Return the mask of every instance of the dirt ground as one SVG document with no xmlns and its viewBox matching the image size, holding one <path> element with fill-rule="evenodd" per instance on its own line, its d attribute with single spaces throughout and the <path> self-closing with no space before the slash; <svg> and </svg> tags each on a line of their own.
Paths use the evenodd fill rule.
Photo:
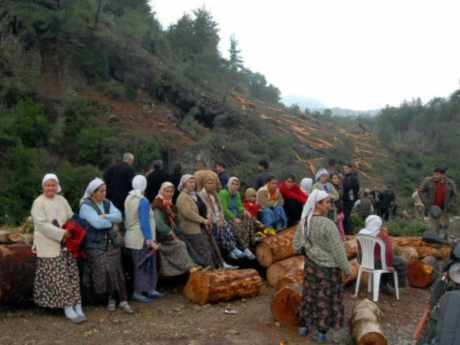
<svg viewBox="0 0 460 345">
<path fill-rule="evenodd" d="M 51 344 L 88 345 L 98 344 L 125 345 L 137 344 L 148 345 L 237 345 L 276 345 L 315 344 L 308 338 L 298 337 L 296 330 L 284 328 L 274 321 L 270 309 L 271 298 L 275 290 L 264 286 L 258 298 L 215 305 L 200 306 L 191 304 L 182 296 L 180 286 L 168 287 L 166 296 L 149 305 L 141 304 L 133 304 L 137 314 L 130 316 L 118 311 L 109 314 L 103 307 L 87 307 L 86 311 L 89 321 L 82 325 L 76 326 L 65 320 L 61 312 L 52 312 L 32 307 L 17 309 L 0 309 L 0 345 L 47 345 Z M 382 296 L 379 304 L 385 315 L 383 327 L 391 345 L 409 345 L 412 334 L 429 298 L 429 290 L 402 289 L 400 302 L 393 297 Z M 346 309 L 348 316 L 356 300 L 351 297 L 351 289 L 347 289 L 346 298 Z M 229 315 L 224 312 L 228 308 L 238 311 L 237 315 Z M 362 292 L 360 297 L 364 298 L 367 294 Z"/>
</svg>

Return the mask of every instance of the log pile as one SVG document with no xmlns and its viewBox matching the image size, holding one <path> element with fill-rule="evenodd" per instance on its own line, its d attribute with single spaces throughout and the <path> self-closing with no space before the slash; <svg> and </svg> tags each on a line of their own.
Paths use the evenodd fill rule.
<svg viewBox="0 0 460 345">
<path fill-rule="evenodd" d="M 299 283 L 285 286 L 276 292 L 273 298 L 271 306 L 272 313 L 274 317 L 281 325 L 289 327 L 298 327 L 300 323 L 299 308 L 301 303 L 302 297 L 302 285 Z"/>
<path fill-rule="evenodd" d="M 435 257 L 426 257 L 422 260 L 415 260 L 410 263 L 408 267 L 408 271 L 407 276 L 409 284 L 413 287 L 420 288 L 428 288 L 432 284 L 435 279 L 437 272 L 437 261 Z"/>
<path fill-rule="evenodd" d="M 259 262 L 262 266 L 267 268 L 274 263 L 278 261 L 292 257 L 296 255 L 293 244 L 296 231 L 296 227 L 292 227 L 279 233 L 275 236 L 267 237 L 260 243 L 256 249 L 256 255 Z"/>
<path fill-rule="evenodd" d="M 357 345 L 387 345 L 388 341 L 382 331 L 381 322 L 383 314 L 376 304 L 366 299 L 364 299 L 355 306 L 352 313 L 351 323 L 352 331 L 352 335 Z"/>
<path fill-rule="evenodd" d="M 32 245 L 33 241 L 33 225 L 31 217 L 30 217 L 25 220 L 23 225 L 19 228 L 13 229 L 0 229 L 0 244 L 8 244 L 23 243 L 28 245 Z"/>
<path fill-rule="evenodd" d="M 185 296 L 194 303 L 202 305 L 212 303 L 226 302 L 232 300 L 240 298 L 251 298 L 258 295 L 263 284 L 260 276 L 256 270 L 252 269 L 246 269 L 244 270 L 198 271 L 191 274 L 184 290 Z"/>
</svg>

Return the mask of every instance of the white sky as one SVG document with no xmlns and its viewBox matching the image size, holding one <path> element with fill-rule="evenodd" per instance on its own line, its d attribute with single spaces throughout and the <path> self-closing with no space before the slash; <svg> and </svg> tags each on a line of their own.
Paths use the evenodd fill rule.
<svg viewBox="0 0 460 345">
<path fill-rule="evenodd" d="M 421 97 L 424 102 L 436 96 L 448 96 L 459 87 L 460 75 L 460 0 L 296 0 L 150 0 L 152 7 L 162 24 L 166 27 L 181 17 L 184 13 L 205 5 L 219 24 L 222 38 L 221 49 L 226 57 L 230 35 L 235 34 L 240 43 L 245 65 L 251 69 L 262 73 L 286 95 L 298 95 L 315 98 L 327 105 L 363 110 L 383 107 L 387 104 L 398 105 L 405 99 Z"/>
</svg>

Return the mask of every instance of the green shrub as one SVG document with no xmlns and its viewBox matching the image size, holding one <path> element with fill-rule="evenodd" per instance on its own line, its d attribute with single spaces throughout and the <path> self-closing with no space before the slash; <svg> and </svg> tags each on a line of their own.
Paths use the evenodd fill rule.
<svg viewBox="0 0 460 345">
<path fill-rule="evenodd" d="M 394 219 L 387 223 L 386 225 L 388 229 L 391 236 L 422 236 L 425 231 L 429 229 L 428 225 L 422 221 L 414 220 Z"/>
</svg>

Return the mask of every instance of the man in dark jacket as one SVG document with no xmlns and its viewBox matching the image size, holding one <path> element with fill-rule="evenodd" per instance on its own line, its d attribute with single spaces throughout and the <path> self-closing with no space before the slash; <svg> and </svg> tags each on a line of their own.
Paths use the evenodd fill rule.
<svg viewBox="0 0 460 345">
<path fill-rule="evenodd" d="M 104 180 L 106 184 L 107 188 L 107 198 L 112 201 L 115 206 L 124 214 L 124 202 L 127 196 L 132 189 L 132 180 L 135 176 L 135 172 L 133 168 L 134 160 L 134 155 L 130 153 L 124 153 L 122 162 L 121 162 L 112 166 L 105 172 L 104 176 Z"/>
<path fill-rule="evenodd" d="M 168 174 L 164 171 L 163 162 L 160 160 L 156 160 L 158 161 L 153 162 L 153 171 L 147 177 L 147 188 L 145 194 L 146 198 L 152 203 L 159 191 L 162 184 L 168 180 Z"/>
<path fill-rule="evenodd" d="M 353 226 L 351 218 L 351 214 L 355 203 L 359 195 L 360 187 L 359 179 L 357 175 L 354 171 L 352 164 L 345 164 L 344 167 L 343 193 L 342 202 L 343 200 L 344 216 L 344 226 L 346 234 L 353 235 Z"/>
<path fill-rule="evenodd" d="M 431 226 L 433 230 L 443 237 L 447 237 L 449 225 L 449 212 L 454 210 L 457 195 L 457 191 L 455 182 L 446 176 L 447 168 L 440 167 L 435 169 L 433 176 L 425 178 L 420 187 L 419 194 L 425 207 L 428 212 Z"/>
<path fill-rule="evenodd" d="M 268 181 L 273 177 L 271 173 L 269 171 L 269 164 L 266 160 L 261 160 L 258 165 L 258 170 L 261 172 L 257 175 L 255 185 L 255 189 L 258 190 L 267 184 Z"/>
<path fill-rule="evenodd" d="M 226 172 L 226 167 L 224 163 L 217 163 L 215 169 L 215 170 L 218 175 L 222 188 L 226 188 L 230 177 L 228 174 L 227 170 Z"/>
</svg>

